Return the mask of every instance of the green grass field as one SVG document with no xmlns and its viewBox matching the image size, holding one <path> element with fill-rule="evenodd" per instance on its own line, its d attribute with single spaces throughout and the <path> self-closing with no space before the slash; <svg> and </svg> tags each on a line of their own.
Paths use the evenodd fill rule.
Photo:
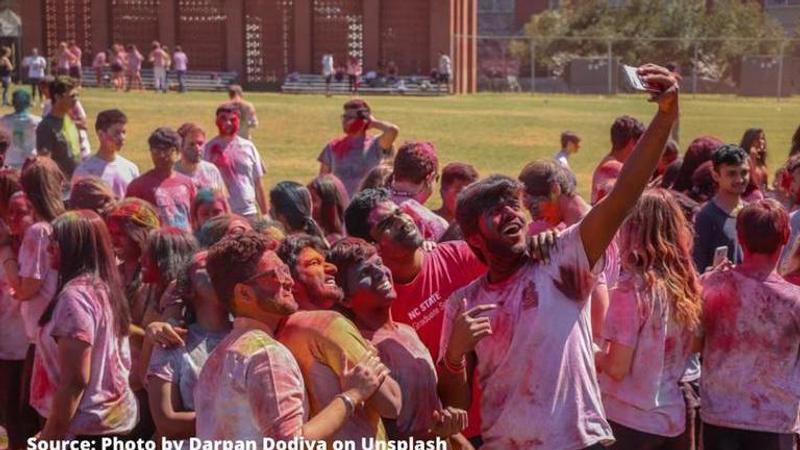
<svg viewBox="0 0 800 450">
<path fill-rule="evenodd" d="M 399 140 L 429 140 L 437 145 L 442 165 L 455 160 L 468 162 L 476 166 L 482 174 L 503 173 L 516 176 L 525 163 L 536 158 L 549 158 L 558 149 L 561 130 L 570 129 L 583 136 L 582 151 L 574 157 L 572 165 L 578 176 L 580 192 L 587 193 L 591 171 L 596 163 L 609 149 L 609 127 L 615 117 L 622 114 L 632 114 L 647 123 L 656 108 L 640 96 L 621 95 L 614 97 L 592 96 L 509 94 L 480 94 L 471 96 L 421 98 L 392 96 L 368 98 L 376 117 L 398 124 L 401 130 Z M 254 131 L 254 140 L 268 168 L 266 183 L 268 187 L 282 180 L 291 179 L 306 183 L 318 170 L 316 158 L 323 145 L 331 138 L 341 133 L 339 119 L 344 97 L 326 98 L 322 96 L 248 93 L 246 98 L 256 105 L 261 125 Z M 800 121 L 800 99 L 785 100 L 740 98 L 729 96 L 694 96 L 687 94 L 682 97 L 681 130 L 681 147 L 683 151 L 693 137 L 703 134 L 712 134 L 736 144 L 747 127 L 765 128 L 772 166 L 781 163 L 788 150 L 791 136 Z M 165 125 L 175 127 L 187 121 L 197 122 L 213 135 L 215 107 L 226 98 L 224 93 L 157 94 L 153 92 L 115 93 L 109 90 L 85 89 L 82 93 L 82 101 L 93 125 L 93 119 L 99 110 L 117 107 L 129 116 L 128 136 L 124 154 L 145 170 L 151 166 L 146 144 L 147 137 L 154 128 Z M 93 148 L 97 145 L 94 135 Z"/>
</svg>

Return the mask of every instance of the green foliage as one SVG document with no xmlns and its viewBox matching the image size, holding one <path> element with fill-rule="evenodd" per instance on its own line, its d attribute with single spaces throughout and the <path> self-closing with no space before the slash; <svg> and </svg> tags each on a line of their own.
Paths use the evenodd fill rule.
<svg viewBox="0 0 800 450">
<path fill-rule="evenodd" d="M 578 2 L 569 2 L 560 9 L 547 11 L 532 17 L 524 30 L 525 35 L 535 40 L 537 66 L 558 75 L 572 58 L 582 56 L 606 56 L 608 41 L 612 42 L 614 56 L 631 65 L 650 60 L 659 63 L 675 62 L 684 68 L 697 67 L 702 76 L 714 79 L 730 77 L 742 56 L 750 54 L 777 54 L 780 47 L 778 40 L 787 38 L 785 32 L 779 23 L 763 12 L 757 2 L 744 2 L 740 0 L 716 0 L 710 8 L 705 0 L 627 0 L 624 6 L 617 6 L 606 0 L 590 0 Z M 514 50 L 519 58 L 528 62 L 530 51 L 517 46 Z M 672 40 L 653 40 L 653 38 L 669 38 Z"/>
</svg>

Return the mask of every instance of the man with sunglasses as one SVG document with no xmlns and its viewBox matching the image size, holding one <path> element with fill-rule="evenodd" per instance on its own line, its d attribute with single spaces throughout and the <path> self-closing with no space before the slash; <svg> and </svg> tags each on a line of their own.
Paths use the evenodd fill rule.
<svg viewBox="0 0 800 450">
<path fill-rule="evenodd" d="M 171 226 L 191 232 L 190 217 L 190 208 L 196 192 L 192 179 L 174 170 L 174 165 L 178 158 L 181 139 L 177 132 L 167 127 L 162 127 L 155 130 L 148 139 L 150 153 L 154 168 L 135 179 L 129 184 L 126 193 L 126 197 L 135 197 L 145 200 L 156 207 L 162 226 Z"/>
<path fill-rule="evenodd" d="M 66 186 L 79 162 L 81 149 L 79 131 L 75 123 L 69 116 L 69 112 L 77 103 L 79 96 L 79 88 L 77 84 L 71 77 L 59 76 L 50 83 L 48 88 L 52 101 L 52 107 L 36 128 L 36 149 L 38 155 L 51 157 L 56 163 L 64 174 L 67 181 Z"/>
<path fill-rule="evenodd" d="M 398 135 L 400 129 L 394 124 L 376 119 L 366 101 L 359 99 L 353 99 L 344 104 L 341 125 L 345 135 L 331 140 L 324 148 L 318 157 L 320 164 L 320 175 L 332 173 L 341 180 L 347 191 L 349 199 L 353 197 L 358 190 L 360 183 L 370 170 L 379 165 L 386 154 L 390 153 L 392 146 Z M 377 137 L 368 135 L 367 131 L 372 129 L 377 130 L 382 133 Z"/>
<path fill-rule="evenodd" d="M 424 205 L 433 193 L 439 178 L 438 165 L 438 159 L 435 146 L 429 142 L 406 142 L 398 151 L 394 160 L 392 182 L 390 188 L 391 200 L 412 218 L 426 240 L 438 241 L 447 229 L 449 225 L 446 220 L 434 213 Z"/>
</svg>

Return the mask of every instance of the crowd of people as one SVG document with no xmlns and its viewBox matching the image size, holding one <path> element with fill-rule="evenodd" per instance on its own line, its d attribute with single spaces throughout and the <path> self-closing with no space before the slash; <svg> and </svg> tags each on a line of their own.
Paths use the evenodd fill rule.
<svg viewBox="0 0 800 450">
<path fill-rule="evenodd" d="M 94 125 L 100 148 L 82 157 L 77 135 L 65 127 L 80 92 L 74 79 L 58 77 L 47 86 L 52 111 L 35 127 L 33 152 L 18 160 L 9 133 L 0 132 L 0 386 L 1 416 L 12 450 L 25 448 L 27 438 L 92 440 L 102 437 L 231 440 L 291 439 L 324 440 L 441 440 L 454 449 L 794 449 L 800 414 L 800 252 L 794 242 L 800 233 L 800 130 L 788 159 L 768 184 L 765 132 L 749 129 L 738 146 L 704 135 L 693 140 L 682 157 L 671 135 L 679 116 L 679 77 L 660 66 L 646 65 L 638 70 L 657 109 L 649 125 L 623 115 L 610 126 L 611 149 L 594 171 L 589 202 L 580 197 L 568 159 L 581 148 L 580 135 L 566 131 L 556 158 L 529 161 L 516 176 L 479 174 L 471 164 L 455 161 L 441 167 L 435 143 L 420 141 L 398 144 L 399 126 L 379 118 L 366 101 L 352 98 L 343 105 L 342 135 L 328 141 L 319 155 L 320 174 L 306 184 L 283 180 L 267 191 L 262 182 L 267 163 L 242 130 L 249 122 L 241 99 L 218 106 L 215 131 L 190 123 L 154 129 L 147 140 L 153 167 L 140 168 L 123 156 L 129 119 L 118 108 L 97 112 Z M 17 91 L 13 103 L 24 114 L 28 91 Z M 434 211 L 425 206 L 438 189 L 442 206 Z"/>
<path fill-rule="evenodd" d="M 145 57 L 135 44 L 114 43 L 108 50 L 100 50 L 92 59 L 91 67 L 95 77 L 96 86 L 105 87 L 109 86 L 118 91 L 145 90 L 142 75 L 142 65 L 149 62 L 153 71 L 153 89 L 158 92 L 166 93 L 169 89 L 169 74 L 172 69 L 175 76 L 178 92 L 186 92 L 186 76 L 190 60 L 179 44 L 175 46 L 174 51 L 170 53 L 168 47 L 157 41 L 153 41 L 150 50 Z M 49 59 L 41 55 L 38 48 L 32 48 L 31 53 L 21 60 L 25 78 L 31 87 L 31 95 L 35 99 L 38 92 L 43 103 L 42 88 L 56 76 L 70 76 L 80 85 L 83 77 L 83 50 L 73 41 L 60 43 Z M 7 94 L 14 66 L 8 59 L 11 50 L 3 47 L 0 51 L 0 79 L 3 89 L 3 106 L 8 105 Z"/>
</svg>

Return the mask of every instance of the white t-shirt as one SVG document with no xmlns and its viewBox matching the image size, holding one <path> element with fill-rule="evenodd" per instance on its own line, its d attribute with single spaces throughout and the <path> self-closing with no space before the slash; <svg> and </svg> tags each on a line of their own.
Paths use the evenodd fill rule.
<svg viewBox="0 0 800 450">
<path fill-rule="evenodd" d="M 230 194 L 229 201 L 232 211 L 240 215 L 250 215 L 258 213 L 255 185 L 265 173 L 260 155 L 252 142 L 236 135 L 227 144 L 219 137 L 213 139 L 206 144 L 203 151 L 203 159 L 212 162 L 219 170 Z"/>
<path fill-rule="evenodd" d="M 557 252 L 548 264 L 528 263 L 502 283 L 489 284 L 485 275 L 451 295 L 447 302 L 441 338 L 440 357 L 445 354 L 455 318 L 464 310 L 464 298 L 468 309 L 483 304 L 497 304 L 498 308 L 483 314 L 491 319 L 492 335 L 483 338 L 474 349 L 477 357 L 476 375 L 482 391 L 481 406 L 483 450 L 507 450 L 513 448 L 560 450 L 571 450 L 613 442 L 612 430 L 606 420 L 595 370 L 589 300 L 597 275 L 603 267 L 602 260 L 591 269 L 581 238 L 579 223 L 566 229 L 559 238 Z"/>
<path fill-rule="evenodd" d="M 25 161 L 28 157 L 36 155 L 36 129 L 42 119 L 41 117 L 27 113 L 11 113 L 0 118 L 0 126 L 7 131 L 11 138 L 11 144 L 7 152 L 6 159 L 6 164 L 14 168 L 21 169 Z"/>
<path fill-rule="evenodd" d="M 649 289 L 641 276 L 624 274 L 610 296 L 610 303 L 603 330 L 603 337 L 608 340 L 634 349 L 632 364 L 629 372 L 622 380 L 617 381 L 602 373 L 599 378 L 608 419 L 627 427 L 647 433 L 662 436 L 674 437 L 684 433 L 686 421 L 684 398 L 678 384 L 682 377 L 691 353 L 691 346 L 694 334 L 689 328 L 672 320 L 672 301 L 665 289 Z"/>
<path fill-rule="evenodd" d="M 330 76 L 334 74 L 334 64 L 333 55 L 327 54 L 322 57 L 322 70 L 323 76 Z"/>
<path fill-rule="evenodd" d="M 188 59 L 187 55 L 183 52 L 175 52 L 173 55 L 173 60 L 175 67 L 175 71 L 186 71 L 188 64 Z"/>
<path fill-rule="evenodd" d="M 113 161 L 109 162 L 101 158 L 95 154 L 88 158 L 77 167 L 73 174 L 71 182 L 73 184 L 77 181 L 87 176 L 94 176 L 103 180 L 111 189 L 117 197 L 121 199 L 125 197 L 127 188 L 131 181 L 140 175 L 138 167 L 134 163 L 119 155 L 116 155 Z"/>
<path fill-rule="evenodd" d="M 179 160 L 174 167 L 176 171 L 191 178 L 197 190 L 205 189 L 209 189 L 222 192 L 227 195 L 227 190 L 225 182 L 218 168 L 210 162 L 200 160 L 195 171 L 191 173 L 183 167 Z"/>
<path fill-rule="evenodd" d="M 27 56 L 23 61 L 23 65 L 28 66 L 28 77 L 31 79 L 41 79 L 45 77 L 45 70 L 47 66 L 47 62 L 45 58 L 41 56 Z"/>
</svg>

